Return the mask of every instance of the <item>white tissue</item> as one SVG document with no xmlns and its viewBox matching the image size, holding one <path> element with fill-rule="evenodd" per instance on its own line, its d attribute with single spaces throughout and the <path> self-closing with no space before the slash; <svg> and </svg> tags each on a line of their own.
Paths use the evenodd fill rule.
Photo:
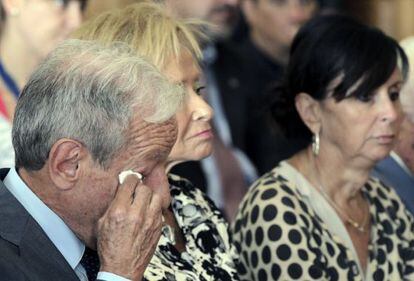
<svg viewBox="0 0 414 281">
<path fill-rule="evenodd" d="M 122 171 L 119 175 L 119 183 L 122 184 L 123 184 L 123 183 L 125 179 L 128 175 L 134 175 L 138 177 L 138 179 L 142 180 L 143 177 L 141 173 L 135 172 L 131 170 L 125 170 L 127 171 Z"/>
</svg>

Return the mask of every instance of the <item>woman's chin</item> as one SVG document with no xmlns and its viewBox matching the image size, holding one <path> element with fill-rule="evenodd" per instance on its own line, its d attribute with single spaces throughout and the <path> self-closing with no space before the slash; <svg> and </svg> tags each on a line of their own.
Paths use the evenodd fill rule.
<svg viewBox="0 0 414 281">
<path fill-rule="evenodd" d="M 167 169 L 168 171 L 174 166 L 180 163 L 192 161 L 199 161 L 210 156 L 212 152 L 212 148 L 211 147 L 201 150 L 196 150 L 198 149 L 193 150 L 190 152 L 181 154 L 181 155 L 170 155 L 167 161 Z"/>
<path fill-rule="evenodd" d="M 197 158 L 199 158 L 195 161 L 198 161 L 208 157 L 212 154 L 212 148 L 210 147 L 211 148 L 207 149 L 200 153 L 199 154 Z"/>
<path fill-rule="evenodd" d="M 380 151 L 376 151 L 378 152 L 374 154 L 371 158 L 375 163 L 373 164 L 377 164 L 376 163 L 381 161 L 386 158 L 390 155 L 391 149 L 384 149 Z"/>
<path fill-rule="evenodd" d="M 188 151 L 188 159 L 185 161 L 199 161 L 205 158 L 206 158 L 212 154 L 212 145 L 208 144 L 204 144 L 206 145 L 196 147 L 196 148 L 191 149 L 191 151 Z"/>
</svg>

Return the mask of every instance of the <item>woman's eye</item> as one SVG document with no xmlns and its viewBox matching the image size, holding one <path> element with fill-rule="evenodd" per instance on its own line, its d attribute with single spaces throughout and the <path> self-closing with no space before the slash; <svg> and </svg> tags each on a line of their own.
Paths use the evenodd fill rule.
<svg viewBox="0 0 414 281">
<path fill-rule="evenodd" d="M 200 86 L 196 88 L 195 91 L 198 95 L 203 95 L 205 92 L 206 87 L 204 86 Z"/>
<path fill-rule="evenodd" d="M 356 97 L 359 101 L 364 102 L 368 102 L 372 101 L 373 97 L 373 95 L 369 95 L 364 94 L 360 95 L 357 95 Z"/>
<path fill-rule="evenodd" d="M 391 92 L 389 95 L 391 101 L 397 101 L 399 99 L 399 95 L 400 95 L 399 91 L 393 91 L 395 92 Z"/>
<path fill-rule="evenodd" d="M 206 86 L 200 82 L 196 82 L 195 84 L 194 82 L 193 88 L 196 94 L 200 96 L 204 96 L 206 92 Z"/>
</svg>

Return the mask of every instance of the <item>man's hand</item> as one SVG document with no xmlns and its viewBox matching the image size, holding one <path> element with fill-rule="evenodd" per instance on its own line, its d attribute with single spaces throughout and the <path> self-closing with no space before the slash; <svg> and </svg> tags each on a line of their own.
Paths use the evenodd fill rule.
<svg viewBox="0 0 414 281">
<path fill-rule="evenodd" d="M 100 271 L 110 272 L 132 280 L 141 280 L 145 270 L 153 255 L 161 234 L 162 224 L 162 210 L 161 205 L 162 201 L 160 196 L 153 192 L 151 188 L 145 185 L 135 176 L 129 175 L 121 186 L 119 187 L 114 199 L 107 211 L 98 223 L 98 236 L 97 245 L 101 266 Z"/>
</svg>

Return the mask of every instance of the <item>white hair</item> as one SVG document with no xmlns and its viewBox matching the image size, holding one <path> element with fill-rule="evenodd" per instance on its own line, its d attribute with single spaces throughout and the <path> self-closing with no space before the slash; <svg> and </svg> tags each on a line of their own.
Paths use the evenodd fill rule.
<svg viewBox="0 0 414 281">
<path fill-rule="evenodd" d="M 125 132 L 132 118 L 138 116 L 148 122 L 158 123 L 171 119 L 185 98 L 183 89 L 170 83 L 152 64 L 141 58 L 125 44 L 119 43 L 104 47 L 95 42 L 76 40 L 67 40 L 55 49 L 35 71 L 24 88 L 17 105 L 13 125 L 13 144 L 16 156 L 16 166 L 32 170 L 38 170 L 42 168 L 54 143 L 61 138 L 71 138 L 83 143 L 91 153 L 92 157 L 103 166 L 107 165 L 114 154 L 126 143 Z"/>
</svg>

